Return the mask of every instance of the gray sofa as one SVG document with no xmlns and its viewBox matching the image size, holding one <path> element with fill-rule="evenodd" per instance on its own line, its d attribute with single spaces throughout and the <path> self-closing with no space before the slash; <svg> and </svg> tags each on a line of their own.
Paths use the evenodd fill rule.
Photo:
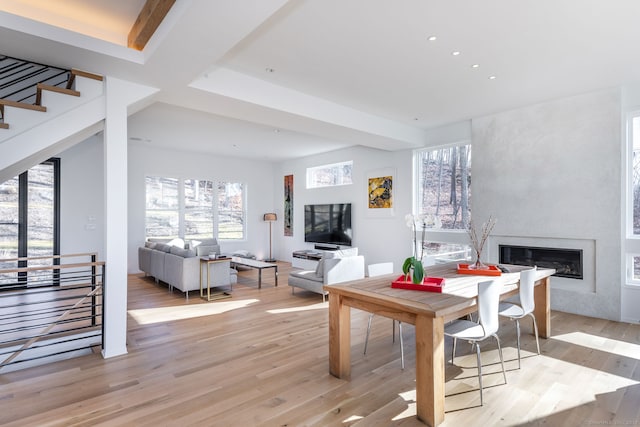
<svg viewBox="0 0 640 427">
<path fill-rule="evenodd" d="M 309 270 L 291 271 L 289 275 L 288 283 L 292 288 L 292 294 L 296 287 L 321 294 L 324 302 L 327 292 L 323 290 L 323 285 L 331 285 L 352 280 L 361 279 L 365 277 L 365 261 L 363 256 L 358 255 L 358 248 L 350 248 L 337 251 L 328 251 L 324 253 L 315 270 Z"/>
<path fill-rule="evenodd" d="M 200 257 L 207 256 L 212 253 L 220 254 L 220 247 L 215 239 L 198 242 L 191 248 L 185 248 L 184 240 L 176 239 L 170 241 L 157 239 L 149 239 L 144 246 L 138 248 L 139 269 L 147 275 L 152 277 L 158 282 L 163 282 L 169 285 L 170 289 L 176 288 L 185 293 L 185 297 L 188 298 L 188 291 L 200 290 Z M 212 287 L 227 286 L 231 287 L 237 280 L 237 270 L 228 267 L 228 275 L 214 275 L 210 278 Z"/>
</svg>

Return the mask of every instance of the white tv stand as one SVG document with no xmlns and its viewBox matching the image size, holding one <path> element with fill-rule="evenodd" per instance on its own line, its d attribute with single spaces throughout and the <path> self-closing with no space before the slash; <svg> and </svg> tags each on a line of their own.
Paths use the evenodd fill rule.
<svg viewBox="0 0 640 427">
<path fill-rule="evenodd" d="M 292 267 L 307 270 L 314 270 L 317 266 L 318 262 L 322 257 L 322 252 L 317 250 L 311 249 L 313 250 L 302 250 L 294 251 L 292 255 Z"/>
<path fill-rule="evenodd" d="M 329 251 L 335 251 L 340 249 L 340 247 L 336 245 L 320 244 L 315 244 L 314 249 L 293 251 L 292 266 L 294 268 L 300 268 L 306 270 L 312 270 L 316 269 L 318 262 L 322 257 L 323 253 Z"/>
</svg>

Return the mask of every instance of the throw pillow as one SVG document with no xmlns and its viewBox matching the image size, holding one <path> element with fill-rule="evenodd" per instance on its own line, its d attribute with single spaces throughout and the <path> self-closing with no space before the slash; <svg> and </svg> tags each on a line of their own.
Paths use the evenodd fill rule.
<svg viewBox="0 0 640 427">
<path fill-rule="evenodd" d="M 170 253 L 171 248 L 172 247 L 167 244 L 161 243 L 157 243 L 155 249 L 161 251 L 168 253 Z"/>
<path fill-rule="evenodd" d="M 185 246 L 184 240 L 180 238 L 176 238 L 166 243 L 170 246 L 181 248 L 184 248 Z"/>
<path fill-rule="evenodd" d="M 195 250 L 191 250 L 182 248 L 175 247 L 171 247 L 170 253 L 179 256 L 186 258 L 196 256 Z"/>
</svg>

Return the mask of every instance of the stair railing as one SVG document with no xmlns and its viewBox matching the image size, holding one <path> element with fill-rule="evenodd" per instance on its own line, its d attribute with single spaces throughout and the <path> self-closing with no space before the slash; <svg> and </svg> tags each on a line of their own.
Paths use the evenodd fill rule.
<svg viewBox="0 0 640 427">
<path fill-rule="evenodd" d="M 30 104 L 36 104 L 36 88 L 38 83 L 56 87 L 71 88 L 70 80 L 71 70 L 23 60 L 6 56 L 0 55 L 0 99 Z"/>
<path fill-rule="evenodd" d="M 22 363 L 44 358 L 50 358 L 83 350 L 85 352 L 101 350 L 103 346 L 105 263 L 96 260 L 97 254 L 93 253 L 20 258 L 0 259 L 0 368 L 12 364 Z"/>
</svg>

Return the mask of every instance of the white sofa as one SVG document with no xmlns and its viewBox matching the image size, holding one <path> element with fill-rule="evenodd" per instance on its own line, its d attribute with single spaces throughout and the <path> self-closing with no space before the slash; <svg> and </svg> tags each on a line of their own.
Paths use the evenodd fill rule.
<svg viewBox="0 0 640 427">
<path fill-rule="evenodd" d="M 288 285 L 292 287 L 292 294 L 296 287 L 321 294 L 324 302 L 327 292 L 323 290 L 323 285 L 331 285 L 348 281 L 353 280 L 361 279 L 365 277 L 365 261 L 363 256 L 358 255 L 358 248 L 351 248 L 335 251 L 328 251 L 324 253 L 317 266 L 316 270 L 309 270 L 291 271 L 289 275 Z"/>
<path fill-rule="evenodd" d="M 167 283 L 171 289 L 175 288 L 185 293 L 185 297 L 188 298 L 188 291 L 200 290 L 200 256 L 207 256 L 211 253 L 220 253 L 220 247 L 215 239 L 200 242 L 193 249 L 185 249 L 182 239 L 175 239 L 171 241 L 153 240 L 146 241 L 144 247 L 138 247 L 139 269 L 159 282 Z M 211 286 L 232 286 L 237 280 L 237 270 L 228 267 L 228 275 L 215 274 L 211 278 Z"/>
</svg>

